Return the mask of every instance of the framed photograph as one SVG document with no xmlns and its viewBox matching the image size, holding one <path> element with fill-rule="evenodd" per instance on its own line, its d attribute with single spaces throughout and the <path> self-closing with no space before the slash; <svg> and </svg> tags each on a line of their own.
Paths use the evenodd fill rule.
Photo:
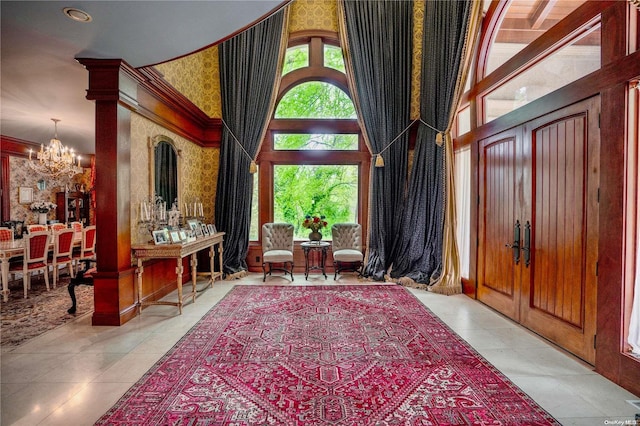
<svg viewBox="0 0 640 426">
<path fill-rule="evenodd" d="M 202 227 L 198 226 L 195 229 L 195 234 L 196 238 L 203 237 L 203 234 Z"/>
<path fill-rule="evenodd" d="M 180 236 L 180 232 L 177 230 L 171 230 L 170 233 L 171 244 L 181 244 L 182 242 L 182 240 Z"/>
<path fill-rule="evenodd" d="M 186 231 L 182 230 L 179 230 L 179 235 L 180 239 L 182 242 L 186 242 L 188 237 Z"/>
<path fill-rule="evenodd" d="M 201 226 L 202 232 L 204 236 L 209 236 L 209 232 L 208 228 L 206 224 L 202 224 Z"/>
<path fill-rule="evenodd" d="M 168 231 L 163 229 L 164 230 L 158 230 L 152 231 L 153 238 L 154 242 L 154 244 L 158 245 L 161 244 L 169 244 L 170 242 L 169 238 Z"/>
<path fill-rule="evenodd" d="M 187 224 L 192 231 L 195 231 L 198 227 L 199 229 L 199 221 L 196 219 L 188 219 L 187 222 Z"/>
<path fill-rule="evenodd" d="M 32 203 L 33 201 L 33 188 L 29 187 L 19 187 L 19 203 L 22 204 Z"/>
<path fill-rule="evenodd" d="M 210 235 L 213 235 L 217 233 L 217 229 L 216 231 L 215 225 L 211 224 L 209 224 L 207 225 L 208 229 Z"/>
</svg>

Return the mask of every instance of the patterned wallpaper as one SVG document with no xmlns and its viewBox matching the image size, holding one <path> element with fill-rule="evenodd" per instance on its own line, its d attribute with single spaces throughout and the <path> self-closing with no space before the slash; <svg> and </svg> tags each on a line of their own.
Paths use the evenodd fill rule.
<svg viewBox="0 0 640 426">
<path fill-rule="evenodd" d="M 217 45 L 179 59 L 154 66 L 156 69 L 164 75 L 165 80 L 177 90 L 184 95 L 210 117 L 215 118 L 221 118 L 221 107 L 218 50 Z"/>
<path fill-rule="evenodd" d="M 150 193 L 149 168 L 149 151 L 148 144 L 150 139 L 158 135 L 163 135 L 169 137 L 181 152 L 181 171 L 182 175 L 181 190 L 181 203 L 192 202 L 197 198 L 203 203 L 204 216 L 207 223 L 213 223 L 216 187 L 219 165 L 219 148 L 203 148 L 180 136 L 136 114 L 132 114 L 131 127 L 131 177 L 130 181 L 131 189 L 131 227 L 132 243 L 146 242 L 150 236 L 145 232 L 135 232 L 140 229 L 137 225 L 139 218 L 139 208 L 141 200 L 148 200 Z"/>
<path fill-rule="evenodd" d="M 10 179 L 10 220 L 24 220 L 26 224 L 38 223 L 37 213 L 32 212 L 29 208 L 30 203 L 24 204 L 19 204 L 19 195 L 20 187 L 24 187 L 31 188 L 33 192 L 33 201 L 43 201 L 56 202 L 56 193 L 64 191 L 66 186 L 75 191 L 76 184 L 83 185 L 88 189 L 89 179 L 89 169 L 84 169 L 85 173 L 71 178 L 65 177 L 51 178 L 38 175 L 27 164 L 29 160 L 25 158 L 9 156 L 9 168 L 11 172 Z M 46 183 L 46 188 L 43 190 L 38 189 L 37 182 L 42 178 Z M 56 211 L 54 210 L 48 213 L 48 220 L 56 220 Z"/>
<path fill-rule="evenodd" d="M 316 30 L 324 30 L 338 32 L 337 5 L 337 1 L 333 0 L 296 0 L 291 5 L 289 28 L 290 32 L 313 29 Z"/>
</svg>

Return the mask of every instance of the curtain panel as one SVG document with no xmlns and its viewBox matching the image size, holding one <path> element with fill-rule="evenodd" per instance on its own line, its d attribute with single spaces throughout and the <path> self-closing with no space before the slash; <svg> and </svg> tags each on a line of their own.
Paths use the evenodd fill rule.
<svg viewBox="0 0 640 426">
<path fill-rule="evenodd" d="M 403 132 L 410 122 L 413 19 L 413 1 L 341 1 L 339 7 L 339 22 L 347 72 L 359 118 L 368 148 L 373 154 L 381 153 L 385 166 L 376 168 L 372 160 L 370 175 L 370 197 L 366 267 L 363 275 L 381 281 L 390 265 L 390 255 L 396 234 L 400 232 L 400 214 L 404 200 L 408 157 L 408 132 Z"/>
<path fill-rule="evenodd" d="M 393 261 L 391 277 L 401 282 L 406 281 L 430 285 L 438 282 L 443 276 L 443 262 L 448 270 L 452 267 L 458 271 L 457 284 L 440 292 L 448 294 L 461 293 L 457 249 L 453 258 L 443 251 L 443 243 L 455 245 L 455 207 L 452 188 L 449 183 L 452 179 L 453 157 L 450 136 L 445 137 L 443 143 L 436 143 L 437 136 L 447 135 L 450 128 L 450 118 L 456 107 L 467 42 L 467 35 L 473 4 L 472 0 L 426 2 L 424 16 L 421 86 L 420 125 L 417 133 L 413 164 L 409 181 L 407 201 L 401 220 L 402 225 L 392 253 Z M 445 228 L 445 217 L 452 212 L 446 203 L 453 203 L 453 229 Z M 451 243 L 450 234 L 454 237 Z"/>
<path fill-rule="evenodd" d="M 253 189 L 253 176 L 250 172 L 250 164 L 257 154 L 266 129 L 267 122 L 272 113 L 279 80 L 279 67 L 286 42 L 284 35 L 288 7 L 284 8 L 260 23 L 219 45 L 219 54 L 223 128 L 220 149 L 220 158 L 215 207 L 215 221 L 217 229 L 226 233 L 223 256 L 223 273 L 226 279 L 245 275 L 247 269 L 246 258 L 248 251 L 251 205 Z"/>
</svg>

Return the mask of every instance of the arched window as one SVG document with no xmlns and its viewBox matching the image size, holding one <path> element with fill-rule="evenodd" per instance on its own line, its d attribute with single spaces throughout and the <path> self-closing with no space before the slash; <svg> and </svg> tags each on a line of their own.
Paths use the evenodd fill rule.
<svg viewBox="0 0 640 426">
<path fill-rule="evenodd" d="M 251 239 L 258 240 L 261 223 L 276 221 L 292 223 L 295 228 L 295 238 L 299 240 L 307 239 L 309 231 L 301 226 L 306 214 L 325 215 L 329 225 L 340 222 L 362 222 L 366 215 L 368 179 L 370 155 L 363 143 L 354 105 L 347 87 L 342 51 L 337 44 L 337 34 L 309 35 L 300 36 L 292 35 L 283 66 L 283 74 L 274 114 L 257 160 L 259 168 L 254 196 Z M 326 230 L 325 239 L 330 239 L 330 231 Z"/>
<path fill-rule="evenodd" d="M 586 0 L 572 0 L 560 2 L 542 2 L 526 3 L 514 1 L 498 3 L 488 11 L 491 30 L 487 31 L 479 59 L 478 70 L 479 80 L 495 73 L 494 79 L 497 83 L 488 87 L 482 99 L 482 112 L 481 123 L 489 122 L 560 88 L 600 68 L 600 16 L 570 30 L 559 31 L 556 25 L 582 5 Z M 533 43 L 544 33 L 550 34 L 557 39 L 547 45 Z"/>
</svg>

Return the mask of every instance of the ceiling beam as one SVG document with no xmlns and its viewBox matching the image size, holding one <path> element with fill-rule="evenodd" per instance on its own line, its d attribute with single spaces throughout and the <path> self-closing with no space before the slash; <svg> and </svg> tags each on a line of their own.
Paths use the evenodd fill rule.
<svg viewBox="0 0 640 426">
<path fill-rule="evenodd" d="M 548 16 L 551 11 L 554 7 L 558 0 L 539 0 L 532 14 L 529 18 L 530 25 L 531 29 L 539 29 Z"/>
</svg>

